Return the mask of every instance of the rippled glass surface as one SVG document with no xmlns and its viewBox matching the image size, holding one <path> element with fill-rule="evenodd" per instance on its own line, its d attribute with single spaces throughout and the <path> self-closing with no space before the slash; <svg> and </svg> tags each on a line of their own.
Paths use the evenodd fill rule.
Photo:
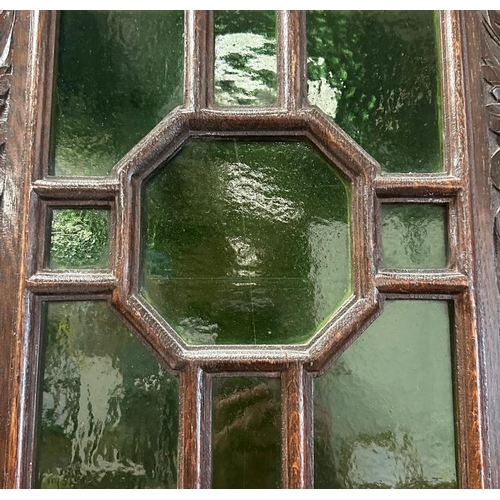
<svg viewBox="0 0 500 500">
<path fill-rule="evenodd" d="M 175 488 L 177 473 L 178 406 L 178 380 L 164 371 L 147 350 L 123 325 L 104 302 L 49 302 L 45 307 L 43 331 L 45 350 L 43 361 L 43 375 L 37 469 L 37 486 L 44 488 Z"/>
<path fill-rule="evenodd" d="M 189 344 L 267 344 L 302 343 L 309 339 L 351 292 L 349 212 L 349 186 L 311 145 L 303 141 L 213 140 L 194 139 L 188 142 L 178 155 L 160 169 L 159 174 L 146 182 L 142 192 L 143 215 L 143 295 Z"/>
<path fill-rule="evenodd" d="M 216 104 L 222 106 L 240 105 L 261 106 L 277 104 L 277 57 L 276 34 L 276 11 L 215 11 L 215 42 L 214 95 Z"/>
<path fill-rule="evenodd" d="M 163 118 L 174 108 L 182 103 L 184 44 L 184 11 L 62 11 L 60 15 L 55 99 L 53 147 L 51 174 L 74 176 L 109 174 L 113 166 Z"/>
<path fill-rule="evenodd" d="M 457 484 L 450 343 L 451 337 L 449 304 L 444 301 L 407 301 L 387 301 L 383 313 L 331 367 L 324 375 L 316 379 L 314 385 L 315 465 L 315 488 L 456 488 Z"/>
<path fill-rule="evenodd" d="M 382 267 L 396 269 L 430 269 L 443 268 L 447 266 L 447 209 L 444 205 L 437 205 L 407 203 L 403 204 L 382 204 Z"/>
<path fill-rule="evenodd" d="M 51 217 L 49 247 L 46 253 L 46 266 L 53 269 L 104 269 L 109 267 L 109 239 L 110 211 L 103 209 L 53 209 L 49 212 Z"/>
<path fill-rule="evenodd" d="M 439 85 L 438 30 L 437 13 L 430 11 L 307 11 L 307 32 L 308 92 L 309 102 L 320 107 L 344 130 L 381 164 L 384 172 L 435 172 L 443 170 L 442 154 L 441 101 Z"/>
<path fill-rule="evenodd" d="M 280 380 L 276 378 L 258 377 L 213 378 L 213 487 L 217 488 L 260 489 L 279 488 L 281 484 L 281 409 Z"/>
</svg>

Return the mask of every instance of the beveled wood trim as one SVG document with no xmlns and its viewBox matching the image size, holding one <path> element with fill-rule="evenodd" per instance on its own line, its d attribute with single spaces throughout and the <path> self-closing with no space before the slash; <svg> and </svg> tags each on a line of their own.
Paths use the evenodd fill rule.
<svg viewBox="0 0 500 500">
<path fill-rule="evenodd" d="M 196 110 L 207 107 L 207 72 L 209 67 L 209 62 L 207 56 L 207 49 L 209 37 L 213 31 L 211 27 L 211 15 L 209 11 L 195 10 L 187 10 L 185 13 L 185 54 L 184 99 L 184 105 L 186 108 Z"/>
<path fill-rule="evenodd" d="M 435 174 L 385 174 L 375 179 L 375 190 L 379 198 L 406 197 L 454 197 L 462 188 L 462 182 L 460 178 L 454 176 Z"/>
<path fill-rule="evenodd" d="M 90 200 L 111 201 L 115 199 L 119 192 L 120 185 L 118 181 L 114 179 L 104 178 L 90 178 L 92 177 L 78 178 L 51 177 L 38 180 L 33 183 L 33 190 L 41 199 L 48 200 L 65 200 L 86 201 Z"/>
<path fill-rule="evenodd" d="M 117 284 L 117 280 L 113 275 L 109 273 L 90 271 L 83 272 L 79 271 L 58 272 L 56 271 L 42 271 L 30 277 L 26 283 L 29 290 L 34 293 L 46 295 L 50 294 L 65 295 L 87 295 L 91 293 L 111 293 L 115 288 Z"/>
<path fill-rule="evenodd" d="M 307 87 L 305 50 L 305 11 L 284 11 L 277 11 L 277 43 L 278 49 L 277 53 L 278 61 L 278 106 L 289 110 L 299 110 L 306 98 Z"/>
<path fill-rule="evenodd" d="M 470 320 L 476 317 L 473 293 L 466 291 L 455 299 L 455 324 L 453 344 L 454 350 L 455 405 L 457 414 L 458 472 L 460 488 L 483 488 L 488 487 L 488 473 L 485 462 L 485 456 L 480 382 L 479 381 L 478 348 L 478 340 L 475 322 Z"/>
<path fill-rule="evenodd" d="M 313 449 L 312 414 L 312 377 L 300 363 L 294 363 L 282 374 L 282 406 L 283 436 L 282 443 L 283 453 L 282 488 L 299 489 L 312 488 L 313 470 L 313 459 L 314 453 Z"/>
<path fill-rule="evenodd" d="M 178 487 L 188 489 L 208 488 L 211 480 L 210 473 L 210 467 L 205 466 L 211 462 L 210 444 L 211 434 L 211 426 L 209 406 L 211 399 L 211 382 L 202 369 L 196 366 L 190 366 L 180 375 L 180 423 L 178 473 Z"/>
<path fill-rule="evenodd" d="M 402 270 L 398 271 L 382 270 L 376 276 L 376 286 L 381 293 L 404 294 L 457 294 L 462 292 L 469 287 L 469 281 L 468 277 L 462 274 L 451 271 L 425 271 L 421 270 L 409 271 Z"/>
</svg>

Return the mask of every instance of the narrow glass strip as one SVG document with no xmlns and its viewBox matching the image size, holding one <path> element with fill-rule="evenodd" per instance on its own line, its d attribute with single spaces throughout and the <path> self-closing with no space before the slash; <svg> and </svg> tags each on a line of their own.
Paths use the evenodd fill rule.
<svg viewBox="0 0 500 500">
<path fill-rule="evenodd" d="M 215 104 L 219 106 L 232 106 L 236 105 L 257 106 L 265 106 L 277 104 L 277 68 L 276 11 L 215 11 L 215 57 L 214 92 Z"/>
<path fill-rule="evenodd" d="M 225 377 L 213 379 L 213 480 L 211 485 L 215 488 L 260 489 L 279 488 L 281 484 L 281 405 L 280 382 L 279 378 L 257 377 Z"/>
</svg>

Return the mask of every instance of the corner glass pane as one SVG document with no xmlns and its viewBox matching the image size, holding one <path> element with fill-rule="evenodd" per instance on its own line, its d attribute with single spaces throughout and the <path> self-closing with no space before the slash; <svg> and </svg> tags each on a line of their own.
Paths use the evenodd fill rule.
<svg viewBox="0 0 500 500">
<path fill-rule="evenodd" d="M 457 482 L 451 351 L 451 317 L 449 304 L 444 301 L 403 300 L 399 301 L 387 301 L 383 313 L 339 359 L 314 384 L 315 474 L 315 488 L 457 488 Z"/>
<path fill-rule="evenodd" d="M 103 209 L 50 209 L 51 216 L 49 246 L 46 254 L 46 267 L 53 269 L 105 269 L 109 267 L 109 247 L 110 211 Z"/>
<path fill-rule="evenodd" d="M 432 269 L 445 268 L 448 262 L 447 251 L 448 242 L 447 235 L 447 206 L 437 205 L 407 203 L 403 204 L 382 204 L 382 267 L 389 269 Z"/>
<path fill-rule="evenodd" d="M 51 174 L 65 176 L 100 176 L 109 174 L 113 166 L 163 118 L 178 105 L 182 104 L 183 88 L 184 34 L 184 11 L 62 11 L 60 15 L 53 132 Z"/>
<path fill-rule="evenodd" d="M 177 475 L 178 405 L 178 380 L 163 370 L 159 364 L 112 312 L 104 302 L 50 302 L 45 305 L 43 331 L 44 345 L 41 410 L 36 471 L 37 487 L 45 488 L 176 488 Z"/>
<path fill-rule="evenodd" d="M 318 106 L 326 113 L 347 133 L 381 164 L 382 171 L 403 173 L 438 172 L 443 170 L 442 143 L 438 13 L 431 11 L 307 11 L 307 53 L 309 102 Z"/>
<path fill-rule="evenodd" d="M 242 105 L 253 106 L 263 106 L 277 104 L 277 55 L 276 32 L 276 11 L 215 11 L 215 57 L 214 90 L 215 104 L 222 106 Z"/>
<path fill-rule="evenodd" d="M 236 489 L 260 489 L 279 488 L 281 484 L 281 405 L 280 382 L 279 378 L 255 377 L 229 377 L 227 378 L 213 378 L 213 488 Z"/>
<path fill-rule="evenodd" d="M 143 227 L 143 295 L 164 317 L 186 342 L 193 344 L 268 344 L 305 343 L 351 294 L 350 218 L 350 186 L 342 175 L 308 142 L 296 140 L 213 140 L 191 139 L 174 158 L 161 167 L 156 175 L 146 181 L 142 191 Z"/>
</svg>

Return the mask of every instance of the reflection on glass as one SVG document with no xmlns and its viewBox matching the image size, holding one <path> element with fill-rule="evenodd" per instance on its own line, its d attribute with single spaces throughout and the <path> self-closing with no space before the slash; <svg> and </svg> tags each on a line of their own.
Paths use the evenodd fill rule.
<svg viewBox="0 0 500 500">
<path fill-rule="evenodd" d="M 43 367 L 42 405 L 38 446 L 37 485 L 43 488 L 175 488 L 177 471 L 178 409 L 178 380 L 163 370 L 158 363 L 142 345 L 121 323 L 104 302 L 49 302 L 45 307 L 45 318 L 43 332 L 45 347 Z"/>
<path fill-rule="evenodd" d="M 99 209 L 51 209 L 52 218 L 48 253 L 48 267 L 54 269 L 103 269 L 109 266 L 109 237 L 110 215 L 109 210 Z"/>
<path fill-rule="evenodd" d="M 392 269 L 430 269 L 443 268 L 447 266 L 447 209 L 442 205 L 435 205 L 407 203 L 403 204 L 382 204 L 382 267 Z"/>
<path fill-rule="evenodd" d="M 308 92 L 309 102 L 318 106 L 379 162 L 384 172 L 437 172 L 443 169 L 441 146 L 440 102 L 437 15 L 430 11 L 307 11 Z"/>
<path fill-rule="evenodd" d="M 349 186 L 311 145 L 302 141 L 195 140 L 188 142 L 177 156 L 160 170 L 159 174 L 146 182 L 143 192 L 143 294 L 187 342 L 194 344 L 251 344 L 302 343 L 308 340 L 351 292 L 349 214 Z"/>
<path fill-rule="evenodd" d="M 174 108 L 182 103 L 184 45 L 184 11 L 62 11 L 60 15 L 54 121 L 52 173 L 56 175 L 80 176 L 109 174 L 115 163 L 122 157 L 164 117 Z"/>
<path fill-rule="evenodd" d="M 276 11 L 215 11 L 215 58 L 214 89 L 215 103 L 221 106 L 242 105 L 261 106 L 277 104 L 277 64 L 276 31 Z"/>
<path fill-rule="evenodd" d="M 446 301 L 409 301 L 388 301 L 382 314 L 368 329 L 329 369 L 324 375 L 316 379 L 314 387 L 315 463 L 315 488 L 457 488 L 450 343 L 451 339 L 449 306 Z"/>
<path fill-rule="evenodd" d="M 278 378 L 256 377 L 213 378 L 213 478 L 212 487 L 217 488 L 236 488 L 240 489 L 255 488 L 264 489 L 281 487 L 281 431 L 280 382 Z"/>
</svg>

